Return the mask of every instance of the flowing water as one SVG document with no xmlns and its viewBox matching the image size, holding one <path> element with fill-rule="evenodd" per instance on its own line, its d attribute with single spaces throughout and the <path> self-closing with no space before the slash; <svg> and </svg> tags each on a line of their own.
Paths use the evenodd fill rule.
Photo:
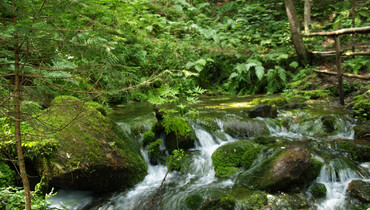
<svg viewBox="0 0 370 210">
<path fill-rule="evenodd" d="M 147 152 L 142 148 L 141 153 L 148 166 L 148 174 L 143 181 L 127 191 L 110 194 L 102 196 L 87 192 L 67 191 L 59 191 L 57 196 L 51 199 L 52 207 L 61 207 L 61 201 L 75 201 L 80 203 L 64 203 L 70 209 L 97 209 L 102 210 L 125 209 L 189 209 L 185 204 L 186 198 L 190 195 L 201 195 L 203 201 L 219 197 L 224 194 L 229 194 L 235 191 L 236 185 L 235 178 L 225 179 L 216 178 L 211 157 L 216 148 L 226 144 L 240 139 L 226 130 L 231 126 L 227 123 L 241 124 L 246 123 L 251 126 L 251 131 L 245 133 L 251 140 L 259 135 L 260 123 L 266 127 L 271 136 L 281 139 L 288 145 L 293 142 L 300 141 L 310 142 L 314 152 L 315 157 L 325 163 L 321 170 L 320 174 L 313 183 L 317 182 L 325 185 L 327 189 L 327 196 L 322 199 L 312 199 L 308 185 L 299 192 L 308 198 L 305 208 L 312 209 L 336 209 L 351 208 L 348 203 L 346 190 L 349 183 L 355 179 L 362 179 L 368 181 L 367 177 L 360 177 L 354 163 L 349 164 L 347 159 L 341 158 L 341 154 L 335 151 L 333 144 L 337 139 L 353 141 L 354 135 L 353 128 L 353 121 L 345 110 L 333 108 L 312 107 L 308 109 L 284 111 L 280 110 L 276 119 L 258 118 L 252 121 L 246 117 L 245 109 L 249 109 L 250 99 L 234 99 L 232 100 L 220 101 L 210 100 L 196 107 L 199 111 L 199 119 L 190 122 L 197 138 L 196 146 L 190 150 L 190 164 L 185 173 L 176 172 L 168 172 L 166 165 L 154 165 L 150 164 Z M 145 121 L 142 132 L 148 131 L 156 121 L 150 107 L 146 105 L 141 105 L 139 116 L 133 107 L 119 109 L 113 118 L 130 134 L 130 125 L 140 122 Z M 335 131 L 327 133 L 323 130 L 322 115 L 329 115 L 335 118 Z M 283 203 L 281 194 L 268 194 L 269 202 L 276 201 Z M 276 208 L 294 209 L 296 207 L 277 204 Z M 334 156 L 321 155 L 320 148 L 330 152 Z M 236 205 L 236 209 L 243 209 L 243 205 Z M 260 162 L 264 158 L 263 154 L 259 154 Z M 132 137 L 140 140 L 140 135 Z M 365 162 L 363 166 L 369 166 Z"/>
</svg>

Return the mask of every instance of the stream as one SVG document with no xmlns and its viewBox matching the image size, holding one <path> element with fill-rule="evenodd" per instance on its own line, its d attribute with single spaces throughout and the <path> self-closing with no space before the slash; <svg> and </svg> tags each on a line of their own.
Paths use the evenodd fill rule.
<svg viewBox="0 0 370 210">
<path fill-rule="evenodd" d="M 347 111 L 341 107 L 320 105 L 313 103 L 302 109 L 279 109 L 277 118 L 263 118 L 259 117 L 252 119 L 247 117 L 246 111 L 253 106 L 251 102 L 253 98 L 224 98 L 208 97 L 194 107 L 199 113 L 199 117 L 189 121 L 195 133 L 197 140 L 194 148 L 189 149 L 190 163 L 186 171 L 182 173 L 175 171 L 167 173 L 167 165 L 152 165 L 149 160 L 147 151 L 142 147 L 141 153 L 148 166 L 148 174 L 144 180 L 129 190 L 113 192 L 106 194 L 66 190 L 59 190 L 57 194 L 49 200 L 49 207 L 53 208 L 114 210 L 115 209 L 194 209 L 186 204 L 186 199 L 192 195 L 199 195 L 203 202 L 227 195 L 233 196 L 236 200 L 234 209 L 251 209 L 250 204 L 243 201 L 257 190 L 241 185 L 238 181 L 238 174 L 229 178 L 219 178 L 215 176 L 215 171 L 211 157 L 215 150 L 225 144 L 238 141 L 243 138 L 253 139 L 259 136 L 261 127 L 266 127 L 270 136 L 280 142 L 279 147 L 284 148 L 294 143 L 301 142 L 311 151 L 311 156 L 324 163 L 317 178 L 296 189 L 283 192 L 267 193 L 268 209 L 351 209 L 362 205 L 356 199 L 350 198 L 347 192 L 347 186 L 353 180 L 362 180 L 369 183 L 369 162 L 361 163 L 352 160 L 347 153 L 338 149 L 337 141 L 345 141 L 358 142 L 368 145 L 368 143 L 354 138 L 354 129 L 355 121 Z M 146 103 L 137 103 L 126 107 L 116 108 L 111 117 L 128 133 L 140 142 L 144 132 L 149 131 L 156 121 L 152 106 Z M 312 195 L 311 186 L 316 183 L 325 184 L 327 191 L 325 198 L 316 198 Z M 335 129 L 331 132 L 326 132 L 322 116 L 329 116 L 335 118 Z M 230 131 L 230 126 L 245 125 L 251 126 L 246 130 L 239 131 L 239 136 Z M 251 167 L 262 161 L 265 156 L 261 153 Z M 141 125 L 139 134 L 132 132 L 133 128 L 136 128 Z M 236 131 L 240 127 L 233 127 Z M 163 144 L 160 149 L 165 149 Z"/>
</svg>

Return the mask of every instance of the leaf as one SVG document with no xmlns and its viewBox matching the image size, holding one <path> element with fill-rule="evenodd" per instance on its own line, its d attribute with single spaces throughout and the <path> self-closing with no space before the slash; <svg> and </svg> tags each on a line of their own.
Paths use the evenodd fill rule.
<svg viewBox="0 0 370 210">
<path fill-rule="evenodd" d="M 245 65 L 245 68 L 247 71 L 251 68 L 249 67 L 257 66 L 257 64 L 255 63 L 249 63 Z"/>
<path fill-rule="evenodd" d="M 201 66 L 205 66 L 207 61 L 204 59 L 202 58 L 198 60 L 194 63 L 201 65 Z"/>
<path fill-rule="evenodd" d="M 297 63 L 299 62 L 294 61 L 290 63 L 289 66 L 293 68 L 297 68 L 299 64 Z"/>
<path fill-rule="evenodd" d="M 196 63 L 191 62 L 187 62 L 185 68 L 188 69 L 192 68 L 195 64 Z"/>
<path fill-rule="evenodd" d="M 195 67 L 195 69 L 199 72 L 201 72 L 204 68 L 204 66 L 196 64 Z"/>
<path fill-rule="evenodd" d="M 235 72 L 234 72 L 230 74 L 229 79 L 233 79 L 234 78 L 239 77 L 239 74 Z"/>
<path fill-rule="evenodd" d="M 184 70 L 182 72 L 184 73 L 185 77 L 189 77 L 193 76 L 197 77 L 200 75 L 197 73 L 192 72 Z"/>
<path fill-rule="evenodd" d="M 280 79 L 284 81 L 285 83 L 286 79 L 286 71 L 282 68 L 279 66 L 278 67 L 278 71 Z"/>
<path fill-rule="evenodd" d="M 261 80 L 263 78 L 264 74 L 264 67 L 262 66 L 256 66 L 256 68 L 255 66 L 256 74 L 259 80 Z"/>
<path fill-rule="evenodd" d="M 286 59 L 290 56 L 287 54 L 281 54 L 278 56 L 278 60 L 285 59 Z"/>
<path fill-rule="evenodd" d="M 151 24 L 149 27 L 148 25 L 145 29 L 149 31 L 150 33 L 153 29 L 153 26 Z"/>
</svg>

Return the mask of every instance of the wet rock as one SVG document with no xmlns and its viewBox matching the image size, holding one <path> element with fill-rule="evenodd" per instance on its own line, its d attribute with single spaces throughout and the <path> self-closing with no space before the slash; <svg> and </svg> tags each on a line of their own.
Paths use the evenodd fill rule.
<svg viewBox="0 0 370 210">
<path fill-rule="evenodd" d="M 325 115 L 321 117 L 321 119 L 325 132 L 330 133 L 334 132 L 336 128 L 336 118 L 334 116 L 330 115 Z"/>
<path fill-rule="evenodd" d="M 369 121 L 361 120 L 363 121 L 359 121 L 354 127 L 355 134 L 355 138 L 360 139 L 370 139 L 370 125 Z"/>
<path fill-rule="evenodd" d="M 201 195 L 197 194 L 193 194 L 186 197 L 185 202 L 186 206 L 190 209 L 192 210 L 196 210 L 199 209 L 204 201 L 203 197 Z"/>
<path fill-rule="evenodd" d="M 325 185 L 321 183 L 315 183 L 311 188 L 311 194 L 316 198 L 321 198 L 326 197 L 327 190 Z"/>
<path fill-rule="evenodd" d="M 289 99 L 287 104 L 283 105 L 282 106 L 283 109 L 301 109 L 306 107 L 308 105 L 305 103 L 307 100 L 308 99 L 301 97 L 294 97 L 290 99 Z"/>
<path fill-rule="evenodd" d="M 249 117 L 254 118 L 258 117 L 267 118 L 275 118 L 277 115 L 277 108 L 274 106 L 266 104 L 260 104 L 250 110 L 248 113 Z"/>
<path fill-rule="evenodd" d="M 291 187 L 295 184 L 301 184 L 301 177 L 311 165 L 311 160 L 310 153 L 305 149 L 301 147 L 297 146 L 293 146 L 293 147 L 277 153 L 273 155 L 263 162 L 260 166 L 255 168 L 255 170 L 242 173 L 238 178 L 240 183 L 247 186 L 251 186 L 257 189 L 265 190 L 274 192 L 283 190 L 287 189 Z"/>
<path fill-rule="evenodd" d="M 269 134 L 269 131 L 266 125 L 262 122 L 258 120 L 252 119 L 250 119 L 246 120 L 237 118 L 229 118 L 224 121 L 223 120 L 223 125 L 224 131 L 234 138 L 244 138 L 260 136 L 264 136 Z"/>
<path fill-rule="evenodd" d="M 233 197 L 229 196 L 222 196 L 221 198 L 210 200 L 205 202 L 200 209 L 201 210 L 213 210 L 217 209 L 228 210 L 233 210 L 235 206 L 235 200 Z"/>
<path fill-rule="evenodd" d="M 364 202 L 369 203 L 370 203 L 370 183 L 360 180 L 353 180 L 348 186 L 347 192 L 348 190 L 349 194 L 355 197 Z"/>
<path fill-rule="evenodd" d="M 220 147 L 212 154 L 212 162 L 216 172 L 216 176 L 221 177 L 230 177 L 236 173 L 241 171 L 241 167 L 248 169 L 252 164 L 256 158 L 261 149 L 260 147 L 252 143 L 247 140 L 242 140 L 237 142 L 227 144 Z"/>
<path fill-rule="evenodd" d="M 78 190 L 103 191 L 110 191 L 130 187 L 142 180 L 146 176 L 147 166 L 140 155 L 138 142 L 128 137 L 117 124 L 104 116 L 98 111 L 86 105 L 77 99 L 72 97 L 60 98 L 58 97 L 46 111 L 48 115 L 42 115 L 41 120 L 46 121 L 53 125 L 69 125 L 56 133 L 53 137 L 56 141 L 57 147 L 48 157 L 41 157 L 37 159 L 36 164 L 40 175 L 45 174 L 46 180 L 51 186 L 67 188 Z"/>
<path fill-rule="evenodd" d="M 367 145 L 357 144 L 351 140 L 349 141 L 341 141 L 337 143 L 337 146 L 338 150 L 346 152 L 350 154 L 352 159 L 356 161 L 362 162 L 366 162 L 370 161 L 370 146 Z"/>
</svg>

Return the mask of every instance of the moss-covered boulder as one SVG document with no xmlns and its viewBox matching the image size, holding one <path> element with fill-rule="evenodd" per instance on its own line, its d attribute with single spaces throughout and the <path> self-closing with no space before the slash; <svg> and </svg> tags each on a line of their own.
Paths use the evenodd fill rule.
<svg viewBox="0 0 370 210">
<path fill-rule="evenodd" d="M 303 97 L 292 97 L 294 98 L 290 98 L 287 103 L 281 106 L 284 109 L 301 109 L 306 107 L 307 105 L 306 103 L 307 99 Z"/>
<path fill-rule="evenodd" d="M 142 180 L 145 176 L 147 172 L 147 167 L 139 152 L 139 146 L 137 142 L 129 138 L 120 128 L 117 124 L 107 118 L 99 111 L 73 97 L 68 96 L 66 97 L 58 97 L 52 102 L 52 106 L 47 109 L 39 119 L 43 122 L 47 122 L 50 126 L 46 127 L 39 126 L 39 130 L 53 132 L 53 137 L 56 141 L 58 146 L 47 158 L 40 156 L 37 161 L 38 168 L 40 175 L 44 174 L 49 184 L 53 186 L 80 190 L 109 191 L 132 186 Z M 52 125 L 55 130 L 49 130 Z"/>
<path fill-rule="evenodd" d="M 351 141 L 341 141 L 337 143 L 337 149 L 341 151 L 343 151 L 349 153 L 352 159 L 356 161 L 362 162 L 366 162 L 370 161 L 370 146 L 368 145 L 356 144 L 355 142 Z"/>
<path fill-rule="evenodd" d="M 311 161 L 310 152 L 303 148 L 302 147 L 293 145 L 292 147 L 276 153 L 267 158 L 259 167 L 255 167 L 254 170 L 241 173 L 238 178 L 240 183 L 246 186 L 252 187 L 258 189 L 265 190 L 273 192 L 285 190 L 291 187 L 295 184 L 300 184 L 301 178 L 302 176 L 311 165 Z"/>
<path fill-rule="evenodd" d="M 364 202 L 369 203 L 370 203 L 370 183 L 360 180 L 353 180 L 348 186 L 347 190 L 349 193 L 351 195 Z"/>
<path fill-rule="evenodd" d="M 250 110 L 248 112 L 249 117 L 254 118 L 258 117 L 267 118 L 273 118 L 277 116 L 277 108 L 274 106 L 267 104 L 260 104 L 255 107 L 254 107 Z"/>
<path fill-rule="evenodd" d="M 326 197 L 327 190 L 325 185 L 321 183 L 316 183 L 312 185 L 311 190 L 311 194 L 314 196 L 312 197 L 318 198 L 322 198 Z"/>
<path fill-rule="evenodd" d="M 235 200 L 232 196 L 226 195 L 222 196 L 221 197 L 221 198 L 214 199 L 206 201 L 201 207 L 200 209 L 203 210 L 216 210 L 214 209 L 221 210 L 233 210 L 235 206 Z"/>
<path fill-rule="evenodd" d="M 336 129 L 336 118 L 334 116 L 330 115 L 325 115 L 321 117 L 321 121 L 323 125 L 323 127 L 325 131 L 325 132 L 330 133 L 334 132 Z"/>
<path fill-rule="evenodd" d="M 142 142 L 142 146 L 145 147 L 151 143 L 155 141 L 155 133 L 151 131 L 147 131 L 149 132 L 145 132 L 143 138 Z"/>
<path fill-rule="evenodd" d="M 234 117 L 230 117 L 223 120 L 223 128 L 226 133 L 235 138 L 244 138 L 262 136 L 269 135 L 269 131 L 267 126 L 262 122 L 258 120 L 254 119 L 242 119 Z"/>
<path fill-rule="evenodd" d="M 252 164 L 257 157 L 261 149 L 261 147 L 255 144 L 254 144 L 247 140 L 241 140 L 241 141 L 230 143 L 222 146 L 217 149 L 212 155 L 212 162 L 215 169 L 216 176 L 221 177 L 230 177 L 236 173 L 241 171 L 241 168 L 248 169 Z"/>
<path fill-rule="evenodd" d="M 151 164 L 155 165 L 163 163 L 165 163 L 165 154 L 163 150 L 162 152 L 160 148 L 162 144 L 162 140 L 161 139 L 157 139 L 156 141 L 149 144 L 148 149 L 148 153 L 149 159 Z"/>
<path fill-rule="evenodd" d="M 192 210 L 196 210 L 199 209 L 204 201 L 203 197 L 199 194 L 192 194 L 188 196 L 187 196 L 185 200 L 185 203 L 188 208 Z"/>
<path fill-rule="evenodd" d="M 362 120 L 358 122 L 357 123 L 354 127 L 355 134 L 355 138 L 360 139 L 370 139 L 370 121 Z"/>
</svg>

